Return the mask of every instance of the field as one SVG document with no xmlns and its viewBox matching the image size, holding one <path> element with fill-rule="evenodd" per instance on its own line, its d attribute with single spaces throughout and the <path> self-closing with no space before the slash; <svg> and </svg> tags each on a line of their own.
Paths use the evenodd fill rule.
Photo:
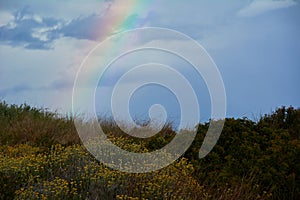
<svg viewBox="0 0 300 200">
<path fill-rule="evenodd" d="M 262 116 L 255 122 L 246 118 L 239 119 L 227 118 L 221 137 L 211 153 L 203 159 L 198 158 L 199 149 L 209 124 L 199 124 L 196 138 L 189 150 L 179 159 L 171 165 L 163 169 L 149 173 L 132 174 L 116 171 L 105 166 L 91 156 L 81 143 L 74 126 L 74 117 L 64 116 L 49 112 L 44 109 L 33 108 L 27 105 L 9 105 L 4 102 L 0 102 L 0 199 L 138 199 L 296 199 L 300 198 L 300 109 L 281 107 L 272 113 Z M 174 136 L 171 124 L 167 124 L 157 136 L 143 140 L 127 136 L 110 120 L 100 120 L 103 128 L 111 140 L 117 145 L 125 149 L 135 152 L 148 152 L 160 148 L 169 142 Z"/>
</svg>

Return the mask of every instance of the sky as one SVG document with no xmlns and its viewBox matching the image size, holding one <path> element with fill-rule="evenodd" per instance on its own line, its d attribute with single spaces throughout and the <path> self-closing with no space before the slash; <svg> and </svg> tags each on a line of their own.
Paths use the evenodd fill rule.
<svg viewBox="0 0 300 200">
<path fill-rule="evenodd" d="M 255 120 L 262 115 L 282 106 L 300 107 L 300 95 L 299 91 L 300 79 L 300 1 L 292 0 L 264 0 L 242 1 L 238 0 L 224 1 L 185 1 L 167 0 L 163 1 L 111 0 L 64 1 L 0 0 L 0 100 L 16 104 L 26 103 L 33 106 L 46 108 L 62 113 L 70 113 L 72 106 L 72 94 L 74 82 L 79 69 L 83 61 L 92 49 L 105 39 L 121 32 L 137 28 L 158 27 L 170 29 L 183 33 L 199 43 L 207 52 L 213 60 L 221 74 L 226 92 L 227 104 L 227 117 L 247 117 Z M 129 57 L 117 62 L 103 75 L 96 93 L 96 105 L 97 112 L 105 115 L 110 113 L 110 96 L 114 85 L 124 72 L 129 69 L 133 59 L 150 63 L 153 57 L 157 61 L 166 62 L 178 69 L 188 79 L 195 90 L 198 99 L 201 114 L 200 119 L 204 121 L 210 118 L 211 108 L 210 96 L 204 81 L 195 75 L 194 71 L 189 68 L 187 63 L 169 54 L 145 51 L 133 57 Z M 168 89 L 155 85 L 148 85 L 136 91 L 130 102 L 130 112 L 133 118 L 144 118 L 152 104 L 160 104 L 164 106 L 170 120 L 178 121 L 180 117 L 179 103 L 174 94 Z M 182 41 L 165 37 L 160 42 L 172 40 L 174 47 L 179 46 Z M 187 49 L 191 56 L 197 56 L 197 52 Z M 139 77 L 131 78 L 130 82 L 138 81 Z M 153 72 L 149 72 L 159 76 L 159 72 Z M 171 80 L 173 77 L 164 77 Z M 152 42 L 148 37 L 147 42 Z M 113 50 L 108 48 L 108 52 Z"/>
</svg>

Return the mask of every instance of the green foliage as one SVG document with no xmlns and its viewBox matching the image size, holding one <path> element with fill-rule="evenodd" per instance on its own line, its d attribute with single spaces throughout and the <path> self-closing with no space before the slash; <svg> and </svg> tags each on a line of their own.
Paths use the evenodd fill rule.
<svg viewBox="0 0 300 200">
<path fill-rule="evenodd" d="M 199 149 L 208 127 L 208 124 L 200 125 L 198 131 L 197 138 L 185 156 L 191 160 L 196 169 L 195 177 L 205 185 L 209 187 L 214 185 L 213 189 L 231 186 L 230 187 L 235 188 L 243 183 L 245 189 L 256 191 L 260 196 L 272 194 L 272 198 L 279 199 L 298 199 L 300 195 L 300 143 L 299 139 L 300 133 L 299 125 L 300 115 L 300 110 L 291 108 L 286 109 L 282 107 L 270 115 L 266 115 L 256 123 L 247 119 L 226 119 L 223 131 L 221 136 L 213 150 L 208 156 L 201 160 L 197 159 Z"/>
</svg>

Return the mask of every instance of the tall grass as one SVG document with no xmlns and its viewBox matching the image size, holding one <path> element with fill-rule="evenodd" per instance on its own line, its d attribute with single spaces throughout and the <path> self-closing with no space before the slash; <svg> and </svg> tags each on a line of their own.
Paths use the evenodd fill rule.
<svg viewBox="0 0 300 200">
<path fill-rule="evenodd" d="M 25 104 L 21 105 L 9 105 L 4 102 L 0 102 L 0 144 L 3 145 L 27 144 L 36 146 L 40 146 L 49 147 L 53 144 L 79 144 L 80 140 L 77 134 L 73 121 L 73 117 L 60 117 L 57 113 L 53 113 L 49 112 L 44 109 L 39 109 L 31 107 Z"/>
</svg>

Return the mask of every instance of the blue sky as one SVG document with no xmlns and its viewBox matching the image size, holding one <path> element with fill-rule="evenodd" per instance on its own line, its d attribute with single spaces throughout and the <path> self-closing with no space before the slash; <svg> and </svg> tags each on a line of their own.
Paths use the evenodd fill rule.
<svg viewBox="0 0 300 200">
<path fill-rule="evenodd" d="M 144 4 L 142 8 L 126 14 L 125 19 L 136 18 L 129 28 L 137 28 L 154 26 L 177 30 L 191 37 L 202 45 L 210 55 L 220 70 L 226 90 L 227 98 L 227 117 L 245 117 L 254 118 L 283 105 L 300 107 L 300 94 L 298 88 L 300 84 L 300 2 L 292 0 L 216 1 L 179 1 L 169 0 L 163 1 L 155 0 Z M 115 16 L 110 14 L 122 11 L 123 7 L 119 7 L 119 1 L 100 0 L 74 1 L 42 1 L 25 0 L 21 1 L 13 0 L 8 1 L 0 0 L 0 99 L 12 103 L 20 104 L 25 102 L 31 105 L 49 108 L 63 113 L 71 111 L 72 89 L 76 74 L 83 59 L 93 47 L 111 34 L 121 31 L 114 27 L 107 28 L 109 20 Z M 169 92 L 155 86 L 151 88 L 145 88 L 134 96 L 132 104 L 132 114 L 136 116 L 144 115 L 152 103 L 160 103 L 165 106 L 171 117 L 178 119 L 178 103 Z M 198 94 L 202 115 L 201 119 L 205 120 L 209 117 L 210 109 L 209 97 L 202 80 L 193 80 L 193 72 L 182 68 L 182 72 L 192 79 L 191 84 L 202 89 L 203 93 Z M 97 104 L 98 109 L 105 112 L 110 98 L 100 91 L 95 96 L 105 102 Z M 118 73 L 123 72 L 118 70 L 113 73 L 107 72 L 106 79 L 107 91 L 111 90 L 110 80 L 118 77 Z M 103 29 L 110 30 L 104 34 Z M 158 95 L 153 95 L 155 91 Z"/>
</svg>

